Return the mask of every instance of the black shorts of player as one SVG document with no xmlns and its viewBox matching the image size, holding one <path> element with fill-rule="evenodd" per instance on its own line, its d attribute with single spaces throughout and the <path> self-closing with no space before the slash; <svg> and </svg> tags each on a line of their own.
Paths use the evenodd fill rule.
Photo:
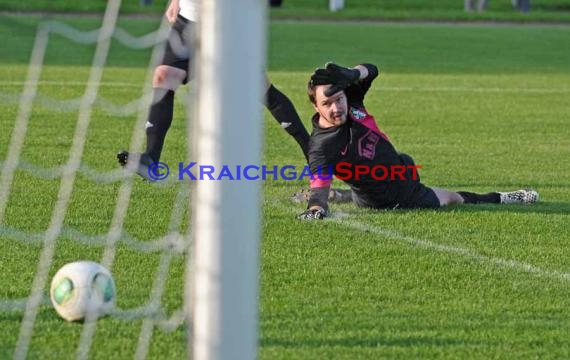
<svg viewBox="0 0 570 360">
<path fill-rule="evenodd" d="M 160 64 L 170 66 L 189 72 L 190 64 L 193 54 L 193 49 L 191 45 L 194 41 L 194 22 L 190 21 L 182 16 L 178 15 L 175 23 L 173 24 L 168 36 L 168 40 L 165 47 L 164 55 Z M 187 84 L 189 77 L 187 76 L 182 83 Z"/>
<path fill-rule="evenodd" d="M 364 195 L 360 195 L 354 191 L 352 193 L 353 200 L 357 206 L 362 207 L 381 209 L 398 209 L 396 208 L 408 209 L 421 208 L 436 209 L 441 207 L 440 202 L 435 193 L 431 188 L 427 187 L 420 182 L 419 173 L 414 181 L 412 170 L 407 170 L 406 175 L 407 181 L 398 182 L 394 182 L 388 191 L 395 194 L 394 199 L 387 202 L 381 201 L 372 197 Z M 413 159 L 407 154 L 401 153 L 400 156 L 403 165 L 415 165 Z"/>
<path fill-rule="evenodd" d="M 418 181 L 415 186 L 411 187 L 411 189 L 408 189 L 408 195 L 407 199 L 403 199 L 396 204 L 397 208 L 413 209 L 414 208 L 423 208 L 436 209 L 441 207 L 440 201 L 434 191 L 430 188 L 424 185 Z"/>
<path fill-rule="evenodd" d="M 362 195 L 357 192 L 353 191 L 352 196 L 353 201 L 357 206 L 365 208 L 382 209 L 437 209 L 441 207 L 440 202 L 435 193 L 432 189 L 418 182 L 417 182 L 415 187 L 405 189 L 403 188 L 397 189 L 398 193 L 405 193 L 407 196 L 400 198 L 396 197 L 395 201 L 386 202 L 364 195 Z"/>
</svg>

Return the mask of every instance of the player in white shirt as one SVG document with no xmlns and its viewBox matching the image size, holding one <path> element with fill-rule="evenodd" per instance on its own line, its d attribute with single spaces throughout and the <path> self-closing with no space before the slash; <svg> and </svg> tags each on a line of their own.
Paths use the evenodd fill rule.
<svg viewBox="0 0 570 360">
<path fill-rule="evenodd" d="M 154 69 L 153 80 L 153 101 L 150 107 L 146 128 L 147 142 L 145 152 L 141 154 L 137 173 L 146 179 L 151 180 L 148 174 L 148 166 L 159 161 L 166 135 L 173 119 L 174 97 L 175 92 L 180 85 L 188 83 L 189 77 L 188 71 L 193 55 L 193 49 L 187 45 L 193 40 L 193 33 L 197 16 L 197 3 L 193 0 L 171 0 L 165 14 L 166 18 L 172 25 L 162 62 Z M 308 159 L 308 152 L 309 135 L 289 98 L 277 89 L 268 81 L 268 87 L 265 96 L 265 105 L 277 121 L 297 142 L 301 148 L 306 159 Z M 117 156 L 120 164 L 124 167 L 127 163 L 129 155 L 128 151 L 121 151 Z"/>
</svg>

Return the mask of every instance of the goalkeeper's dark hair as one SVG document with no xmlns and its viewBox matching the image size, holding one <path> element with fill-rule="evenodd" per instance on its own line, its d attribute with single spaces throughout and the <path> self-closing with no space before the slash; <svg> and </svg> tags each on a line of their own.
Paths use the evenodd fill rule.
<svg viewBox="0 0 570 360">
<path fill-rule="evenodd" d="M 316 84 L 315 86 L 312 80 L 310 80 L 308 81 L 307 90 L 307 94 L 312 104 L 316 105 Z"/>
</svg>

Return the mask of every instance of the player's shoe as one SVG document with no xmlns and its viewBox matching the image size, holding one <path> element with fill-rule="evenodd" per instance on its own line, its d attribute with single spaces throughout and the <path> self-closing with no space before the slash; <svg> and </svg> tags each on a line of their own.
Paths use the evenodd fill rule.
<svg viewBox="0 0 570 360">
<path fill-rule="evenodd" d="M 138 165 L 135 170 L 137 174 L 147 181 L 155 181 L 155 179 L 149 176 L 149 166 L 155 162 L 147 154 L 141 153 L 139 155 L 139 161 Z M 117 154 L 117 158 L 120 165 L 124 168 L 130 166 L 129 161 L 130 154 L 127 150 L 122 150 Z"/>
<path fill-rule="evenodd" d="M 522 189 L 517 191 L 507 192 L 499 192 L 500 196 L 500 200 L 502 204 L 532 204 L 538 202 L 539 198 L 539 194 L 535 190 L 529 189 Z"/>
<path fill-rule="evenodd" d="M 345 203 L 352 202 L 352 190 L 348 189 L 336 189 L 332 188 L 329 192 L 328 201 L 334 203 Z M 291 196 L 291 201 L 298 203 L 304 203 L 308 201 L 310 197 L 310 189 L 302 189 Z"/>
</svg>

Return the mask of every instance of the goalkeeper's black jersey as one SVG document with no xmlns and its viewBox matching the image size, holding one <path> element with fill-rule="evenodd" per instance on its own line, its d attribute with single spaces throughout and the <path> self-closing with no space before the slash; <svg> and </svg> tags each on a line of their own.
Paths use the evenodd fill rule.
<svg viewBox="0 0 570 360">
<path fill-rule="evenodd" d="M 312 187 L 327 186 L 331 181 L 319 181 L 332 169 L 334 175 L 347 178 L 347 172 L 339 172 L 338 164 L 350 163 L 353 175 L 344 180 L 360 198 L 369 199 L 379 207 L 392 205 L 398 197 L 406 196 L 410 186 L 404 186 L 412 179 L 401 180 L 397 178 L 391 181 L 388 175 L 385 180 L 376 180 L 369 174 L 362 175 L 357 180 L 354 175 L 355 166 L 362 165 L 372 168 L 378 165 L 382 165 L 389 169 L 392 165 L 404 165 L 398 153 L 387 136 L 379 129 L 373 116 L 368 113 L 363 103 L 364 97 L 374 79 L 378 74 L 377 67 L 368 64 L 364 65 L 369 69 L 369 76 L 355 84 L 345 90 L 348 102 L 348 114 L 346 123 L 338 127 L 322 128 L 318 125 L 319 114 L 317 113 L 312 117 L 313 129 L 309 149 L 309 165 L 317 181 L 312 182 Z"/>
</svg>

